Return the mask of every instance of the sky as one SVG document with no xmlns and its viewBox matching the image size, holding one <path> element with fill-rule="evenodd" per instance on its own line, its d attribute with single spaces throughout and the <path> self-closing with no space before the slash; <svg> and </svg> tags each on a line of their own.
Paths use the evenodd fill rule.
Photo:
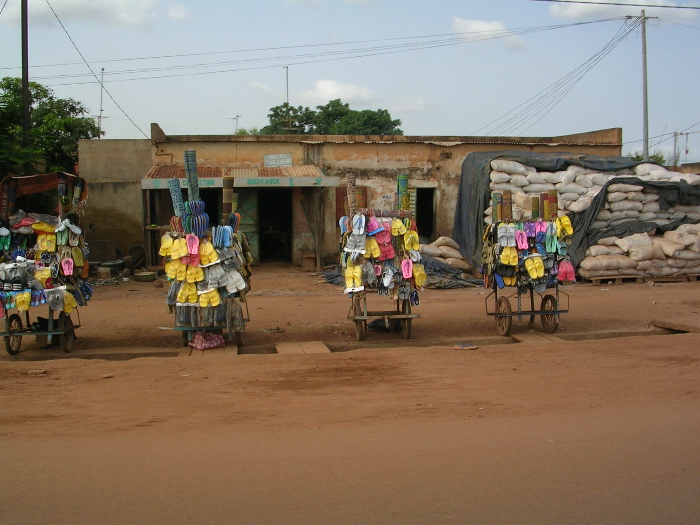
<svg viewBox="0 0 700 525">
<path fill-rule="evenodd" d="M 387 109 L 406 135 L 468 136 L 475 135 L 524 136 L 556 136 L 616 127 L 623 128 L 623 154 L 643 150 L 642 32 L 639 23 L 642 7 L 527 0 L 28 0 L 30 80 L 49 86 L 58 97 L 75 99 L 85 104 L 96 119 L 101 114 L 105 139 L 150 138 L 150 124 L 156 122 L 169 135 L 199 134 L 223 135 L 267 125 L 269 109 L 288 101 L 293 106 L 316 107 L 338 98 L 355 110 Z M 680 162 L 700 162 L 700 69 L 698 65 L 700 10 L 645 7 L 647 19 L 648 131 L 651 149 L 672 158 L 675 131 Z M 20 0 L 0 0 L 0 76 L 21 77 L 21 41 Z M 615 2 L 700 7 L 700 0 L 619 0 Z"/>
</svg>

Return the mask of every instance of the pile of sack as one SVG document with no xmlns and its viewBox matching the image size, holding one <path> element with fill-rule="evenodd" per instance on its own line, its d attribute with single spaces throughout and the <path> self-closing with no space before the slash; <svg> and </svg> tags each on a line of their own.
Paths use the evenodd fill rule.
<svg viewBox="0 0 700 525">
<path fill-rule="evenodd" d="M 495 159 L 491 161 L 490 190 L 494 192 L 511 191 L 513 196 L 513 220 L 526 220 L 532 218 L 532 198 L 552 190 L 557 190 L 559 215 L 569 212 L 581 212 L 589 208 L 593 200 L 605 184 L 615 177 L 628 176 L 651 181 L 683 181 L 693 185 L 700 185 L 700 175 L 669 171 L 658 165 L 647 163 L 638 165 L 631 169 L 601 172 L 572 165 L 564 171 L 554 172 L 539 172 L 534 168 L 512 160 Z M 700 220 L 700 207 L 678 206 L 668 210 L 660 211 L 657 201 L 659 196 L 653 192 L 645 192 L 641 186 L 623 184 L 613 184 L 608 187 L 607 203 L 592 225 L 590 229 L 601 229 L 630 219 L 651 220 L 660 219 L 664 225 L 682 214 Z M 485 209 L 485 224 L 492 224 L 492 207 Z"/>
<path fill-rule="evenodd" d="M 459 245 L 451 238 L 446 236 L 442 236 L 430 244 L 420 244 L 419 249 L 420 253 L 432 257 L 440 262 L 447 264 L 460 270 L 464 273 L 470 272 L 473 268 L 464 258 L 459 251 Z"/>
<path fill-rule="evenodd" d="M 700 274 L 700 224 L 683 224 L 674 230 L 668 231 L 661 235 L 653 235 L 654 232 L 633 234 L 624 238 L 612 237 L 603 238 L 587 249 L 586 256 L 580 264 L 578 270 L 580 276 L 588 279 L 619 276 L 630 276 L 654 278 L 663 277 L 677 277 Z"/>
</svg>

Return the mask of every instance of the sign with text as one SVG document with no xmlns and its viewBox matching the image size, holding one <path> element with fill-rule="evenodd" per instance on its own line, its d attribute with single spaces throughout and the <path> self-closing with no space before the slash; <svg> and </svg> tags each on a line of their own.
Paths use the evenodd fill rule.
<svg viewBox="0 0 700 525">
<path fill-rule="evenodd" d="M 263 162 L 265 168 L 270 168 L 279 167 L 292 166 L 292 153 L 281 153 L 279 154 L 269 154 L 263 155 Z"/>
</svg>

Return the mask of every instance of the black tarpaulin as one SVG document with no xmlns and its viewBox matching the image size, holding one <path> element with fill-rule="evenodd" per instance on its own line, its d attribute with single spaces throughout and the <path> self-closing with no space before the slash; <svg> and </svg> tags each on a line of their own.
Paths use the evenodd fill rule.
<svg viewBox="0 0 700 525">
<path fill-rule="evenodd" d="M 452 237 L 460 247 L 460 251 L 467 261 L 477 268 L 481 263 L 481 250 L 484 227 L 484 212 L 490 203 L 490 161 L 497 158 L 516 161 L 535 168 L 539 171 L 557 172 L 566 170 L 568 166 L 574 165 L 599 171 L 614 171 L 635 166 L 642 163 L 625 157 L 604 157 L 593 155 L 562 153 L 540 153 L 508 150 L 492 152 L 475 152 L 468 155 L 463 162 Z M 585 245 L 585 238 L 579 242 L 578 247 Z"/>
</svg>

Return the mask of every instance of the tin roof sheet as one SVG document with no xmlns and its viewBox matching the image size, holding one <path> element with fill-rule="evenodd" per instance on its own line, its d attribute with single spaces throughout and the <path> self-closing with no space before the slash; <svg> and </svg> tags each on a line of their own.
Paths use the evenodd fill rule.
<svg viewBox="0 0 700 525">
<path fill-rule="evenodd" d="M 216 167 L 198 167 L 198 177 L 203 178 L 241 177 L 243 178 L 266 177 L 314 177 L 325 176 L 321 169 L 314 165 L 303 165 L 301 166 L 291 166 L 268 168 L 238 168 Z M 185 170 L 184 166 L 153 166 L 144 178 L 149 179 L 158 179 L 185 178 Z"/>
</svg>

